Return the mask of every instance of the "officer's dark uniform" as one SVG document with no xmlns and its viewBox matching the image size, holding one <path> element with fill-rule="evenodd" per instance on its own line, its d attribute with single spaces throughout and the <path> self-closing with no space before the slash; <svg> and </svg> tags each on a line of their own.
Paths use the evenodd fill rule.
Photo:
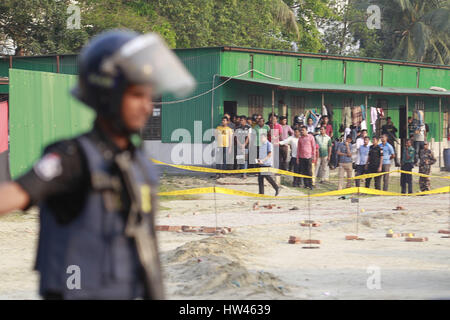
<svg viewBox="0 0 450 320">
<path fill-rule="evenodd" d="M 367 174 L 374 173 L 378 173 L 379 163 L 380 165 L 380 159 L 382 159 L 383 155 L 383 149 L 378 145 L 372 145 L 369 150 L 367 166 L 368 166 Z M 375 183 L 375 187 L 376 189 L 381 190 L 381 176 L 378 176 L 374 178 Z M 366 178 L 365 188 L 370 188 L 370 183 L 372 178 Z"/>
<path fill-rule="evenodd" d="M 431 171 L 431 166 L 436 163 L 437 160 L 434 156 L 433 152 L 429 149 L 426 150 L 424 149 L 420 151 L 420 155 L 419 157 L 420 161 L 419 166 L 419 173 L 430 175 Z M 431 190 L 431 178 L 427 177 L 420 177 L 419 180 L 420 191 L 427 191 Z"/>
<path fill-rule="evenodd" d="M 140 199 L 141 206 L 140 210 L 148 210 L 152 218 L 155 204 L 152 200 L 158 180 L 156 170 L 145 158 L 140 150 L 132 145 L 126 150 L 121 150 L 96 126 L 90 133 L 74 139 L 57 143 L 46 148 L 42 162 L 47 161 L 48 155 L 59 160 L 53 166 L 60 166 L 59 174 L 51 179 L 39 170 L 39 161 L 35 168 L 17 180 L 22 187 L 30 196 L 30 205 L 40 204 L 41 225 L 36 267 L 41 276 L 40 293 L 44 298 L 89 299 L 119 299 L 148 298 L 148 292 L 145 287 L 144 274 L 133 239 L 125 235 L 125 228 L 132 200 L 124 182 L 124 177 L 114 160 L 117 155 L 129 153 L 131 157 L 130 161 L 134 175 L 134 181 L 145 199 Z M 70 289 L 66 283 L 69 276 L 67 267 L 75 265 L 80 268 L 81 289 Z M 151 233 L 154 229 L 150 222 L 149 227 Z"/>
<path fill-rule="evenodd" d="M 195 80 L 157 34 L 140 35 L 126 30 L 113 30 L 97 36 L 84 48 L 79 57 L 79 81 L 72 93 L 76 98 L 96 111 L 97 119 L 91 132 L 67 141 L 59 142 L 45 149 L 43 158 L 35 164 L 32 170 L 17 180 L 30 197 L 30 205 L 38 204 L 40 208 L 40 231 L 36 267 L 40 274 L 40 294 L 47 298 L 82 299 L 124 299 L 145 298 L 164 299 L 160 264 L 155 234 L 154 221 L 157 178 L 156 170 L 140 149 L 131 145 L 131 137 L 140 128 L 130 128 L 123 117 L 123 112 L 134 105 L 123 105 L 123 96 L 131 85 L 148 86 L 148 94 L 160 95 L 164 93 L 172 93 L 178 96 L 191 92 L 195 86 Z M 119 137 L 127 139 L 130 144 L 127 150 L 121 150 L 101 128 Z M 144 99 L 139 107 L 145 106 L 151 99 Z"/>
</svg>

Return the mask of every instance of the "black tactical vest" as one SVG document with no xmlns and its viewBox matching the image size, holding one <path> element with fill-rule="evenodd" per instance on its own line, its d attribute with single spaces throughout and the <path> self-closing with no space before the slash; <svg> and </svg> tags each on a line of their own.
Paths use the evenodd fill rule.
<svg viewBox="0 0 450 320">
<path fill-rule="evenodd" d="M 145 296 L 145 276 L 139 259 L 135 241 L 132 237 L 127 236 L 125 231 L 127 220 L 114 203 L 118 200 L 117 190 L 123 187 L 121 178 L 111 174 L 111 167 L 114 161 L 112 154 L 103 152 L 87 135 L 76 138 L 87 160 L 91 181 L 91 186 L 81 213 L 73 221 L 66 225 L 58 224 L 48 205 L 44 202 L 40 208 L 40 233 L 36 263 L 36 268 L 40 273 L 40 295 L 50 291 L 62 293 L 64 299 L 132 299 Z M 132 200 L 131 207 L 139 206 L 139 210 L 147 213 L 149 233 L 156 240 L 153 225 L 155 208 L 154 197 L 158 178 L 155 168 L 144 156 L 139 149 L 130 158 L 130 163 L 133 185 L 138 192 L 137 199 Z M 74 278 L 79 271 L 79 282 Z M 157 262 L 159 268 L 159 257 Z"/>
</svg>

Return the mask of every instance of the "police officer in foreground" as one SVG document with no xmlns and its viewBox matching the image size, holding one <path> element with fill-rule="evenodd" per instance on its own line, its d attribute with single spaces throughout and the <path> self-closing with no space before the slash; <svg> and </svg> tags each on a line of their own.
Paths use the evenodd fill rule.
<svg viewBox="0 0 450 320">
<path fill-rule="evenodd" d="M 46 148 L 42 157 L 31 170 L 15 181 L 0 185 L 0 215 L 16 209 L 25 210 L 33 205 L 40 205 L 40 229 L 36 267 L 40 274 L 40 293 L 44 299 L 163 299 L 164 295 L 154 227 L 154 217 L 157 207 L 155 195 L 158 178 L 155 169 L 132 138 L 144 126 L 152 112 L 152 97 L 168 92 L 183 96 L 193 89 L 196 82 L 157 34 L 140 35 L 130 31 L 115 30 L 97 36 L 82 52 L 79 58 L 79 84 L 71 93 L 78 99 L 95 110 L 97 115 L 92 131 L 72 139 L 58 142 Z"/>
</svg>

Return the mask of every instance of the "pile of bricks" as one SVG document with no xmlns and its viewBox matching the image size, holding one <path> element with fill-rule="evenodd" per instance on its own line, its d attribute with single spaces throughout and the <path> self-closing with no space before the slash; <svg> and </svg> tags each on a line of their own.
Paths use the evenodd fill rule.
<svg viewBox="0 0 450 320">
<path fill-rule="evenodd" d="M 319 240 L 315 240 L 309 239 L 305 240 L 301 240 L 301 238 L 299 237 L 294 236 L 290 236 L 288 242 L 290 244 L 321 244 L 321 241 Z"/>
<path fill-rule="evenodd" d="M 417 238 L 410 237 L 406 237 L 405 240 L 405 241 L 410 242 L 423 242 L 428 241 L 428 238 L 427 237 Z"/>
<path fill-rule="evenodd" d="M 216 227 L 194 226 L 185 226 L 187 225 L 179 226 L 174 226 L 163 225 L 159 226 L 156 226 L 156 231 L 182 232 L 193 233 L 204 233 L 213 234 L 220 233 L 224 234 L 231 233 L 232 229 L 228 227 L 222 227 L 214 228 Z"/>
</svg>

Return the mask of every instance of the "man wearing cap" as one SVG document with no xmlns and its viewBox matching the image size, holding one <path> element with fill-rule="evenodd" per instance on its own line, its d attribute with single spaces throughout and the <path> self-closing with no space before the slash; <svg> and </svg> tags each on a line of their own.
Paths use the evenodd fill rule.
<svg viewBox="0 0 450 320">
<path fill-rule="evenodd" d="M 15 210 L 24 210 L 34 205 L 40 205 L 40 231 L 35 269 L 40 273 L 39 292 L 44 299 L 105 299 L 124 300 L 141 298 L 146 299 L 164 299 L 163 286 L 154 225 L 155 215 L 158 206 L 156 195 L 158 176 L 156 169 L 143 153 L 140 144 L 133 143 L 133 137 L 145 126 L 153 108 L 152 97 L 167 93 L 190 93 L 196 82 L 157 34 L 140 35 L 133 32 L 116 30 L 104 33 L 96 37 L 84 48 L 79 57 L 79 84 L 73 92 L 74 96 L 95 111 L 97 116 L 92 131 L 74 138 L 56 142 L 45 149 L 42 157 L 34 164 L 33 168 L 15 181 L 0 185 L 0 215 Z"/>
</svg>

